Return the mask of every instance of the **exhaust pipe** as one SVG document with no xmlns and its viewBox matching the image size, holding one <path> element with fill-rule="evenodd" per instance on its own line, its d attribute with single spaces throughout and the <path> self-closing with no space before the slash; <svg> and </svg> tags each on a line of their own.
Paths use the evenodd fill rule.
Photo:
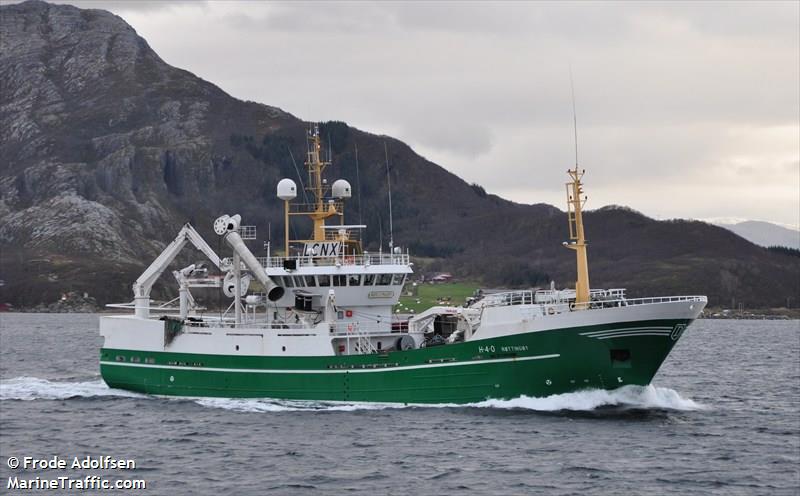
<svg viewBox="0 0 800 496">
<path fill-rule="evenodd" d="M 225 235 L 224 239 L 239 256 L 245 265 L 265 288 L 269 301 L 277 301 L 284 295 L 285 289 L 277 284 L 268 276 L 263 268 L 252 253 L 247 247 L 237 231 L 240 217 L 237 215 L 229 218 L 226 226 L 228 231 Z"/>
</svg>

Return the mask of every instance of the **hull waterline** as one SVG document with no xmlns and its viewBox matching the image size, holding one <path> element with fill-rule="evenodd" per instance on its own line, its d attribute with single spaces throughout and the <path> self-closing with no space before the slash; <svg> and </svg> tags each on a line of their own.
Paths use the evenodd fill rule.
<svg viewBox="0 0 800 496">
<path fill-rule="evenodd" d="M 648 385 L 691 320 L 685 318 L 621 323 L 534 332 L 420 349 L 363 355 L 294 357 L 254 356 L 163 352 L 102 348 L 100 360 L 102 377 L 110 387 L 160 395 L 414 403 L 471 403 L 491 398 L 506 399 L 522 396 L 545 396 L 591 388 L 613 389 L 624 385 Z"/>
</svg>

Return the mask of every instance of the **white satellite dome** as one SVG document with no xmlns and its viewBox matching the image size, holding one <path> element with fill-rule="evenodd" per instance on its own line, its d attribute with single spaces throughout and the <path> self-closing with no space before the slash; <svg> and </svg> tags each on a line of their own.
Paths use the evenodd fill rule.
<svg viewBox="0 0 800 496">
<path fill-rule="evenodd" d="M 332 188 L 332 196 L 335 198 L 351 198 L 351 186 L 349 182 L 343 179 L 339 179 L 333 183 Z"/>
<path fill-rule="evenodd" d="M 279 199 L 288 201 L 296 198 L 297 194 L 297 188 L 296 184 L 292 179 L 285 178 L 278 182 L 277 189 L 277 195 Z"/>
</svg>

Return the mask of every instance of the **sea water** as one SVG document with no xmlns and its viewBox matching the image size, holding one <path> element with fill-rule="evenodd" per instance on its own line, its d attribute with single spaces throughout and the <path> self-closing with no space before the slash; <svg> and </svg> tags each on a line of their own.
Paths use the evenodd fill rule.
<svg viewBox="0 0 800 496">
<path fill-rule="evenodd" d="M 0 314 L 0 494 L 18 492 L 8 488 L 9 478 L 41 479 L 55 477 L 145 480 L 149 494 L 395 494 L 399 495 L 572 494 L 800 494 L 800 321 L 697 320 L 686 332 L 650 386 L 506 400 L 489 400 L 473 404 L 416 406 L 261 399 L 167 398 L 109 389 L 99 377 L 97 315 Z M 134 461 L 134 469 L 9 469 L 9 458 Z"/>
</svg>

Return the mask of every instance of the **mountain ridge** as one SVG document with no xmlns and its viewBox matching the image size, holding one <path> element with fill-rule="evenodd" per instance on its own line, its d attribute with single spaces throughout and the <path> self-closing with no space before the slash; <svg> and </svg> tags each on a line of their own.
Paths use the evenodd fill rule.
<svg viewBox="0 0 800 496">
<path fill-rule="evenodd" d="M 264 239 L 271 221 L 283 219 L 281 203 L 275 197 L 275 185 L 281 177 L 297 178 L 292 158 L 303 158 L 308 124 L 277 107 L 234 99 L 214 84 L 165 63 L 123 19 L 106 12 L 33 1 L 0 7 L 0 72 L 2 129 L 0 133 L 0 240 L 3 286 L 0 297 L 19 306 L 53 300 L 67 290 L 87 291 L 103 302 L 130 299 L 130 284 L 187 221 L 212 241 L 211 221 L 223 213 L 240 213 L 247 224 L 256 224 Z M 560 246 L 567 237 L 566 214 L 549 204 L 517 204 L 488 193 L 415 153 L 408 145 L 388 136 L 378 136 L 335 121 L 321 124 L 322 135 L 334 156 L 328 178 L 347 177 L 356 188 L 355 145 L 358 149 L 362 198 L 351 200 L 347 219 L 359 214 L 370 228 L 365 242 L 376 251 L 388 232 L 385 147 L 388 151 L 394 211 L 394 236 L 417 255 L 436 258 L 432 268 L 444 267 L 490 284 L 545 285 L 553 278 L 561 287 L 574 284 L 574 255 Z M 788 297 L 798 301 L 800 273 L 793 259 L 758 247 L 722 229 L 695 221 L 656 221 L 624 207 L 600 209 L 585 213 L 592 283 L 603 287 L 628 287 L 632 293 L 708 293 L 713 305 L 741 301 L 754 305 L 780 305 Z M 278 247 L 283 230 L 275 229 Z"/>
<path fill-rule="evenodd" d="M 727 223 L 717 222 L 715 224 L 727 229 L 748 240 L 760 246 L 767 247 L 774 246 L 791 248 L 796 250 L 800 250 L 800 230 L 790 229 L 771 222 L 749 220 L 733 223 Z"/>
</svg>

